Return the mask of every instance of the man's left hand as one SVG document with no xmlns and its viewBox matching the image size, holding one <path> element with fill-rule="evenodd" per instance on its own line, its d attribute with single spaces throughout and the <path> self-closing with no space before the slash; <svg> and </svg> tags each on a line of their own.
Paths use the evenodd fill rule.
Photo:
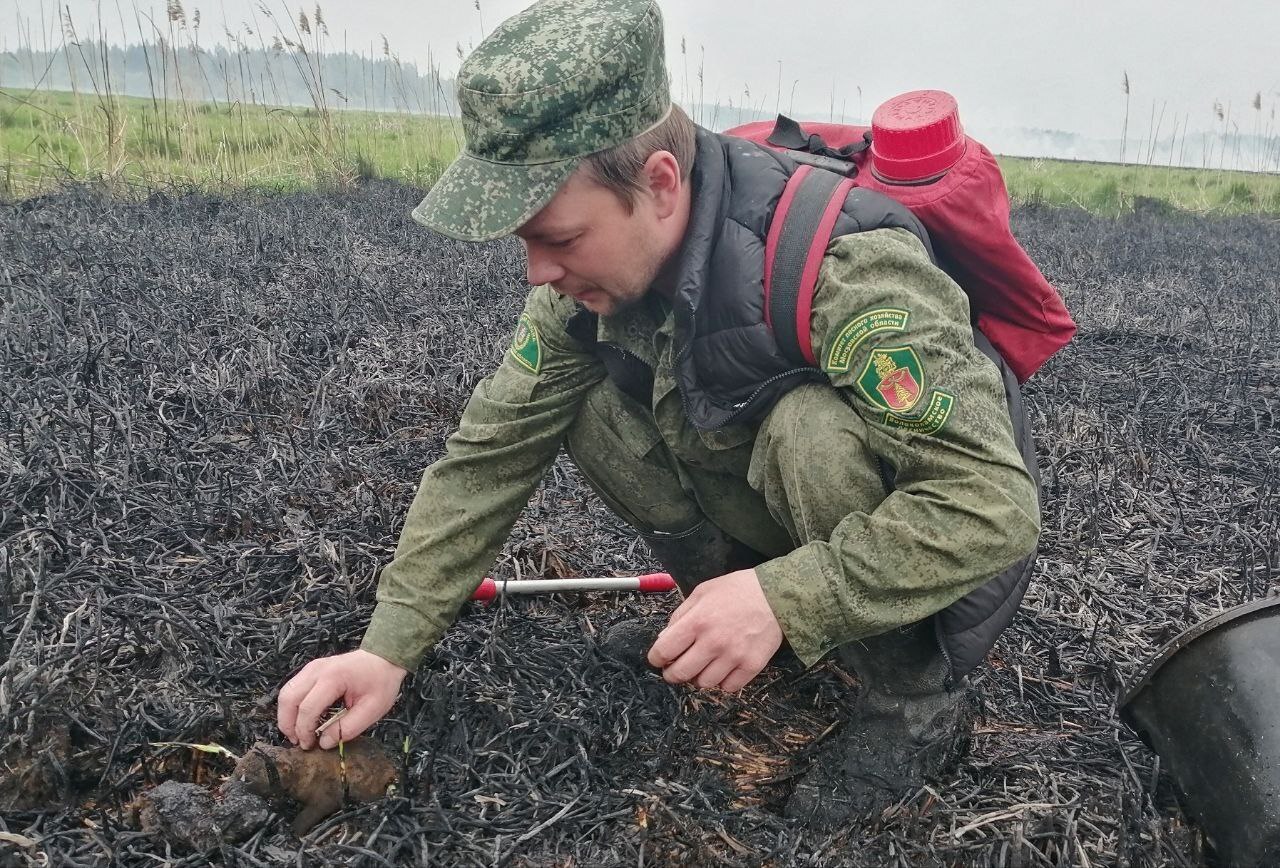
<svg viewBox="0 0 1280 868">
<path fill-rule="evenodd" d="M 663 670 L 664 679 L 671 684 L 690 683 L 700 688 L 718 688 L 727 692 L 736 692 L 752 680 L 765 666 L 781 645 L 783 634 L 762 590 L 755 569 L 734 572 L 700 583 L 671 616 L 668 626 L 659 634 L 648 655 L 649 663 Z"/>
</svg>

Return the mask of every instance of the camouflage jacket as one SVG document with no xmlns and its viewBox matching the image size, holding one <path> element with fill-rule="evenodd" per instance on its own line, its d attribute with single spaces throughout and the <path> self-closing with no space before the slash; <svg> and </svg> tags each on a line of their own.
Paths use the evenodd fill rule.
<svg viewBox="0 0 1280 868">
<path fill-rule="evenodd" d="M 884 229 L 833 238 L 825 255 L 813 304 L 811 343 L 831 382 L 866 421 L 877 456 L 895 470 L 894 491 L 872 513 L 849 515 L 829 540 L 808 543 L 771 559 L 756 568 L 762 587 L 794 651 L 809 664 L 837 645 L 902 624 L 902 595 L 928 595 L 932 578 L 946 574 L 946 594 L 933 608 L 941 609 L 1033 549 L 1039 528 L 1037 495 L 1014 440 L 998 368 L 974 346 L 966 294 L 930 261 L 922 241 L 903 229 Z M 518 515 L 555 458 L 587 392 L 607 375 L 603 363 L 566 329 L 576 304 L 545 285 L 531 290 L 513 342 L 495 373 L 478 384 L 442 459 L 426 469 L 393 558 L 380 577 L 377 606 L 361 647 L 411 670 L 443 634 L 497 555 Z M 599 339 L 625 347 L 654 368 L 653 412 L 664 440 L 676 456 L 696 452 L 710 460 L 750 443 L 755 429 L 750 424 L 700 432 L 686 419 L 674 376 L 673 317 L 660 298 L 598 321 Z M 913 413 L 895 411 L 911 402 Z M 908 401 L 914 388 L 923 400 Z"/>
</svg>

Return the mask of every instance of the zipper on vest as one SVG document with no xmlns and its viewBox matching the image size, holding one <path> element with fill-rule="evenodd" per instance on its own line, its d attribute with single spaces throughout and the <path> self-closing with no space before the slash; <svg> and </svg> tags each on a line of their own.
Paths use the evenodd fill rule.
<svg viewBox="0 0 1280 868">
<path fill-rule="evenodd" d="M 679 348 L 675 356 L 675 364 L 672 372 L 677 386 L 677 390 L 680 395 L 684 417 L 695 429 L 697 428 L 689 412 L 687 396 L 681 374 L 682 367 L 688 355 L 692 349 L 692 340 L 688 340 L 684 346 Z M 692 302 L 686 302 L 689 310 L 690 328 L 691 334 L 696 335 L 696 312 Z M 671 340 L 675 341 L 677 337 L 673 322 Z"/>
<path fill-rule="evenodd" d="M 793 369 L 774 375 L 759 385 L 747 399 L 736 406 L 730 415 L 720 424 L 708 430 L 717 431 L 727 426 L 751 405 L 767 387 L 783 379 L 803 373 L 819 370 L 811 367 L 802 367 Z M 684 384 L 679 373 L 687 357 L 692 352 L 692 343 L 690 339 L 679 351 L 676 356 L 675 375 L 677 390 L 680 394 L 685 418 L 692 422 L 692 418 L 689 412 L 687 397 Z M 687 302 L 691 333 L 696 334 L 696 312 L 691 302 Z"/>
<path fill-rule="evenodd" d="M 947 646 L 946 638 L 942 631 L 940 615 L 941 611 L 932 615 L 935 637 L 941 654 L 946 664 L 946 671 L 944 675 L 944 687 L 948 692 L 955 688 L 955 668 L 952 656 Z"/>
<path fill-rule="evenodd" d="M 818 369 L 810 367 L 803 367 L 789 370 L 772 376 L 759 385 L 756 389 L 746 400 L 735 406 L 733 411 L 722 424 L 711 430 L 718 430 L 730 424 L 753 403 L 760 394 L 771 385 L 779 381 L 799 374 L 812 372 Z"/>
</svg>

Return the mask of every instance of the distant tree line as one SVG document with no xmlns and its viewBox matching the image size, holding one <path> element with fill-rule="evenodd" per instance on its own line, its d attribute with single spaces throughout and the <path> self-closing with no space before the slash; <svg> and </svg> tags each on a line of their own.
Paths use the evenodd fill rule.
<svg viewBox="0 0 1280 868">
<path fill-rule="evenodd" d="M 362 53 L 347 51 L 318 53 L 276 38 L 261 47 L 249 47 L 241 39 L 233 49 L 218 45 L 208 48 L 175 44 L 162 37 L 155 42 L 120 46 L 87 41 L 73 42 L 48 51 L 23 47 L 0 54 L 0 88 L 60 90 L 203 102 L 280 105 L 440 114 L 455 114 L 453 79 L 442 78 L 435 63 L 425 75 L 415 63 L 401 62 L 385 42 Z"/>
<path fill-rule="evenodd" d="M 402 61 L 385 38 L 359 51 L 335 51 L 318 8 L 313 20 L 302 13 L 290 37 L 274 17 L 275 35 L 245 29 L 240 33 L 226 33 L 232 45 L 200 46 L 197 26 L 190 28 L 180 7 L 170 0 L 169 36 L 157 29 L 155 40 L 121 46 L 79 39 L 64 18 L 64 43 L 57 47 L 34 49 L 29 39 L 17 49 L 0 53 L 0 88 L 105 93 L 200 103 L 314 107 L 319 110 L 354 109 L 457 116 L 453 79 L 441 76 L 439 63 L 429 55 L 425 74 L 415 63 Z M 1113 161 L 1119 153 L 1124 162 L 1271 171 L 1280 170 L 1280 136 L 1275 125 L 1275 105 L 1264 119 L 1261 92 L 1252 101 L 1253 117 L 1245 116 L 1243 129 L 1220 104 L 1214 103 L 1220 128 L 1204 132 L 1188 131 L 1190 117 L 1174 118 L 1171 132 L 1155 121 L 1154 102 L 1151 126 L 1133 149 L 1133 140 L 1094 139 L 1061 130 L 1016 128 L 986 130 L 984 141 L 999 153 Z M 775 116 L 766 108 L 768 94 L 753 104 L 748 92 L 738 104 L 696 101 L 687 93 L 685 103 L 694 120 L 715 130 Z M 842 109 L 836 118 L 834 96 L 828 118 L 816 115 L 811 119 L 850 122 Z"/>
</svg>

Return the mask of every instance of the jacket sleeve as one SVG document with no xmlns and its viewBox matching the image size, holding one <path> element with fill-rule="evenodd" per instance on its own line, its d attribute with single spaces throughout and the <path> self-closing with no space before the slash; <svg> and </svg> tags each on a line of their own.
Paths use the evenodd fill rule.
<svg viewBox="0 0 1280 868">
<path fill-rule="evenodd" d="M 520 513 L 557 454 L 588 390 L 604 377 L 603 366 L 566 333 L 564 325 L 575 304 L 544 286 L 531 291 L 509 350 L 496 371 L 477 385 L 463 413 L 458 431 L 446 440 L 446 454 L 426 470 L 403 527 L 393 560 L 380 572 L 375 610 L 360 647 L 412 671 L 450 625 L 494 561 Z"/>
<path fill-rule="evenodd" d="M 827 248 L 814 298 L 811 336 L 816 358 L 846 402 L 865 420 L 870 451 L 893 473 L 893 490 L 870 512 L 851 512 L 836 526 L 829 540 L 815 540 L 756 568 L 762 587 L 793 649 L 809 665 L 835 646 L 926 618 L 982 584 L 1032 550 L 1039 533 L 1038 495 L 1016 446 L 999 371 L 973 344 L 967 295 L 930 261 L 921 242 L 904 229 L 881 229 L 834 239 Z"/>
</svg>

